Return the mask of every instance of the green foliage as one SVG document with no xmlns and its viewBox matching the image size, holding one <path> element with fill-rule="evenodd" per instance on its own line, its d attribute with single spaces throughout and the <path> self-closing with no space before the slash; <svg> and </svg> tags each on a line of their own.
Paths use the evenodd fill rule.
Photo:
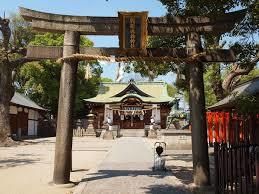
<svg viewBox="0 0 259 194">
<path fill-rule="evenodd" d="M 256 57 L 259 47 L 258 42 L 251 42 L 239 43 L 239 42 L 232 45 L 231 48 L 235 53 L 237 57 L 237 60 L 241 67 L 245 68 L 250 66 L 253 67 L 256 65 L 255 62 L 251 62 L 251 59 L 253 59 L 257 57 L 257 55 Z"/>
<path fill-rule="evenodd" d="M 84 117 L 85 115 L 85 106 L 84 99 L 93 97 L 97 95 L 99 87 L 101 80 L 100 76 L 103 71 L 102 72 L 102 67 L 98 64 L 92 64 L 91 68 L 92 68 L 93 77 L 91 79 L 87 80 L 85 78 L 85 68 L 87 64 L 85 63 L 80 63 L 79 66 L 77 76 L 77 86 L 76 91 L 75 110 L 77 117 Z"/>
<path fill-rule="evenodd" d="M 30 42 L 30 45 L 39 46 L 63 46 L 64 35 L 63 34 L 51 33 L 46 33 L 42 34 L 36 34 L 34 39 Z M 82 46 L 89 47 L 93 47 L 93 42 L 84 36 L 80 36 L 80 45 Z"/>
<path fill-rule="evenodd" d="M 89 47 L 93 47 L 94 45 L 94 43 L 89 39 L 85 36 L 80 36 L 80 45 L 82 46 Z"/>
<path fill-rule="evenodd" d="M 214 70 L 212 66 L 209 66 L 206 70 L 205 74 L 204 75 L 204 84 L 205 96 L 206 96 L 205 100 L 206 106 L 210 106 L 216 103 L 217 101 L 216 95 L 215 94 L 213 90 L 213 88 L 211 84 L 212 83 L 211 79 L 215 79 L 214 72 Z"/>
<path fill-rule="evenodd" d="M 46 108 L 50 110 L 52 114 L 56 114 L 58 106 L 59 86 L 59 82 L 61 67 L 61 65 L 48 60 L 49 61 L 36 62 L 28 63 L 21 67 L 17 81 L 18 81 L 21 87 L 19 90 L 28 94 L 29 97 L 37 103 Z"/>
<path fill-rule="evenodd" d="M 253 96 L 244 94 L 236 97 L 235 98 L 233 101 L 233 102 L 235 105 L 237 112 L 241 113 L 242 114 L 251 114 L 256 113 L 256 115 L 259 111 L 259 96 Z"/>
<path fill-rule="evenodd" d="M 253 12 L 253 18 L 257 26 L 258 26 L 259 20 L 259 2 L 257 1 L 252 8 L 253 9 L 252 14 Z"/>
<path fill-rule="evenodd" d="M 177 93 L 178 89 L 177 91 L 177 88 L 172 85 L 168 84 L 167 83 L 167 88 L 168 94 L 169 96 L 174 97 Z"/>
<path fill-rule="evenodd" d="M 150 80 L 148 81 L 152 81 L 160 75 L 164 75 L 168 73 L 170 71 L 170 67 L 167 64 L 163 63 L 149 62 L 143 61 L 139 61 L 137 62 L 133 62 L 133 63 L 126 66 L 126 72 L 130 72 L 133 71 L 136 73 L 141 73 L 139 74 L 143 77 L 146 77 Z"/>
<path fill-rule="evenodd" d="M 221 48 L 224 46 L 231 46 L 237 55 L 237 64 L 243 68 L 252 67 L 256 64 L 251 61 L 255 58 L 256 49 L 258 51 L 258 43 L 252 42 L 254 34 L 258 33 L 258 2 L 255 0 L 231 0 L 227 1 L 221 0 L 216 1 L 214 0 L 160 0 L 166 7 L 168 12 L 167 15 L 169 21 L 171 16 L 180 16 L 178 15 L 193 16 L 198 15 L 202 16 L 217 17 L 228 12 L 245 8 L 247 8 L 246 16 L 243 21 L 236 25 L 234 30 L 227 35 L 234 37 L 238 42 L 231 45 L 226 45 L 226 42 L 221 41 L 225 34 L 218 34 L 217 36 L 205 34 L 202 40 L 204 48 Z M 211 64 L 205 68 L 205 72 L 204 79 L 205 83 L 206 105 L 208 106 L 223 98 L 226 94 L 222 87 L 222 82 L 224 78 L 221 74 L 226 75 L 221 68 L 221 64 Z M 162 37 L 155 37 L 152 41 L 156 47 L 183 47 L 185 43 L 184 37 L 170 37 L 166 38 Z M 172 70 L 178 73 L 176 83 L 177 88 L 188 91 L 188 83 L 189 77 L 188 66 L 182 63 L 180 68 L 174 68 L 174 65 L 171 65 Z M 180 78 L 180 74 L 185 75 L 186 80 Z"/>
<path fill-rule="evenodd" d="M 255 69 L 251 71 L 248 75 L 242 77 L 240 81 L 240 84 L 247 81 L 252 80 L 254 78 L 259 77 L 259 68 L 255 68 Z"/>
<path fill-rule="evenodd" d="M 101 80 L 101 82 L 112 82 L 114 81 L 110 78 L 102 77 Z"/>
<path fill-rule="evenodd" d="M 148 47 L 151 48 L 169 48 L 180 47 L 184 47 L 185 43 L 185 37 L 183 36 L 169 36 L 171 37 L 165 36 L 150 36 L 148 40 Z"/>
<path fill-rule="evenodd" d="M 30 45 L 39 46 L 62 46 L 63 44 L 64 35 L 62 34 L 49 33 L 45 33 L 43 34 L 36 34 L 34 39 L 30 42 Z"/>
<path fill-rule="evenodd" d="M 21 87 L 19 90 L 28 94 L 29 97 L 37 103 L 46 108 L 50 110 L 52 114 L 57 115 L 58 106 L 59 84 L 61 68 L 61 65 L 49 60 L 38 62 L 28 63 L 21 68 L 18 78 L 18 81 Z M 97 94 L 100 81 L 101 81 L 100 76 L 102 72 L 102 68 L 99 64 L 95 64 L 93 68 L 94 75 L 91 79 L 87 80 L 85 78 L 85 64 L 81 63 L 80 62 L 77 74 L 77 86 L 76 90 L 75 111 L 78 117 L 84 115 L 84 104 L 83 99 L 93 97 Z"/>
<path fill-rule="evenodd" d="M 29 23 L 25 21 L 22 17 L 17 14 L 11 14 L 10 17 L 10 27 L 12 36 L 11 37 L 10 43 L 12 46 L 13 47 L 19 48 L 23 48 L 27 46 L 32 39 L 34 38 L 35 34 L 32 30 L 32 29 Z"/>
<path fill-rule="evenodd" d="M 169 15 L 207 15 L 211 14 L 216 15 L 228 12 L 234 8 L 239 7 L 247 7 L 255 3 L 257 1 L 255 0 L 216 0 L 218 1 L 212 0 L 180 0 L 182 1 L 176 0 L 159 0 L 167 7 Z"/>
<path fill-rule="evenodd" d="M 19 90 L 28 94 L 29 97 L 37 103 L 46 108 L 50 110 L 52 114 L 57 115 L 58 107 L 59 81 L 60 81 L 61 65 L 54 61 L 46 60 L 42 60 L 44 61 L 28 63 L 21 68 L 18 76 L 17 81 L 20 85 Z M 97 93 L 99 84 L 101 80 L 100 76 L 102 72 L 102 68 L 99 64 L 95 62 L 91 63 L 91 67 L 93 76 L 90 80 L 86 80 L 85 77 L 87 62 L 80 62 L 77 73 L 77 86 L 76 90 L 75 111 L 76 116 L 84 116 L 84 104 L 83 99 L 88 98 L 94 97 Z M 37 34 L 34 39 L 29 43 L 32 45 L 57 46 L 62 46 L 63 44 L 64 35 L 48 33 L 42 34 Z M 81 45 L 86 47 L 93 46 L 93 42 L 83 36 L 81 39 Z"/>
<path fill-rule="evenodd" d="M 151 62 L 139 61 L 133 63 L 126 66 L 126 72 L 131 72 L 140 73 L 141 77 L 146 77 L 150 80 L 148 81 L 152 81 L 156 78 L 161 75 L 165 75 L 169 72 L 173 71 L 176 72 L 177 70 L 176 66 L 174 63 L 156 62 Z M 168 48 L 179 47 L 183 47 L 185 42 L 185 38 L 181 36 L 182 37 L 165 37 L 153 36 L 148 38 L 148 47 L 151 48 Z"/>
</svg>

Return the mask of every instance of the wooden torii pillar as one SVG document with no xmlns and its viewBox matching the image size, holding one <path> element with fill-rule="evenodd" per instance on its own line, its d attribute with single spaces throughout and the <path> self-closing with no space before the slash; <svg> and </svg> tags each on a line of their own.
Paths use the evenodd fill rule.
<svg viewBox="0 0 259 194">
<path fill-rule="evenodd" d="M 112 54 L 116 57 L 121 57 L 121 48 L 79 48 L 79 35 L 119 35 L 120 31 L 120 23 L 118 17 L 100 17 L 76 16 L 60 15 L 40 12 L 24 8 L 20 8 L 21 16 L 26 20 L 31 22 L 34 30 L 52 32 L 65 33 L 64 47 L 29 47 L 27 51 L 27 57 L 35 59 L 55 59 L 67 57 L 77 53 L 110 57 Z M 165 17 L 151 17 L 147 18 L 147 32 L 149 36 L 161 36 L 186 35 L 187 48 L 178 49 L 172 48 L 147 48 L 145 58 L 152 57 L 170 57 L 184 60 L 201 52 L 200 35 L 206 33 L 215 34 L 227 32 L 233 29 L 235 22 L 239 21 L 244 17 L 246 10 L 240 10 L 220 17 L 214 18 L 194 16 L 192 17 L 173 17 L 169 19 Z M 214 50 L 203 50 L 201 55 L 195 58 L 190 66 L 190 93 L 192 130 L 194 181 L 196 185 L 201 186 L 210 184 L 209 165 L 206 124 L 204 90 L 203 75 L 203 62 L 235 62 L 235 55 L 231 50 L 223 49 L 218 49 Z M 70 176 L 72 143 L 72 117 L 76 79 L 77 66 L 78 62 L 74 60 L 64 62 L 62 69 L 60 83 L 59 104 L 57 134 L 55 156 L 54 183 L 59 184 L 69 183 Z M 138 56 L 139 52 L 130 52 L 132 56 Z"/>
<path fill-rule="evenodd" d="M 58 113 L 56 136 L 55 161 L 54 166 L 54 174 L 53 179 L 56 184 L 64 184 L 70 182 L 70 171 L 72 168 L 72 143 L 73 129 L 72 131 L 73 123 L 73 110 L 75 98 L 75 92 L 77 75 L 78 61 L 72 60 L 70 61 L 65 61 L 62 66 L 60 82 L 59 96 Z M 63 57 L 70 56 L 79 52 L 80 35 L 78 32 L 70 31 L 65 31 L 64 39 L 63 52 Z M 67 161 L 65 162 L 59 162 L 61 161 Z"/>
</svg>

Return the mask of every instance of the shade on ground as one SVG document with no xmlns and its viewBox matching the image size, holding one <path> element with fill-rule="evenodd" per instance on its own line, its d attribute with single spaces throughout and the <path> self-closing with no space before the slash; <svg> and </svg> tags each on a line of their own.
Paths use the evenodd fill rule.
<svg viewBox="0 0 259 194">
<path fill-rule="evenodd" d="M 153 161 L 153 153 L 151 147 L 145 142 L 143 138 L 128 137 L 118 139 L 105 159 L 97 168 L 90 171 L 88 173 L 79 185 L 75 192 L 77 194 L 132 194 L 147 193 L 158 194 L 163 193 L 182 194 L 186 194 L 190 193 L 182 182 L 174 176 L 170 171 L 162 172 L 152 171 Z"/>
</svg>

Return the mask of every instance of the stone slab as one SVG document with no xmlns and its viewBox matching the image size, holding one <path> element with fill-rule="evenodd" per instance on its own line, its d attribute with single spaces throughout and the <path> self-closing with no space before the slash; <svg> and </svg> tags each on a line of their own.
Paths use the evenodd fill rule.
<svg viewBox="0 0 259 194">
<path fill-rule="evenodd" d="M 107 132 L 106 130 L 103 136 L 103 139 L 108 140 L 114 140 L 114 138 L 113 131 L 111 131 L 107 130 Z"/>
</svg>

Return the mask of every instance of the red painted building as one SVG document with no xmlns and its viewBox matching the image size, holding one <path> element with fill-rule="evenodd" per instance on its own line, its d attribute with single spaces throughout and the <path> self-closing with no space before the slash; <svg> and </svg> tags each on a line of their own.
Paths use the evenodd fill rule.
<svg viewBox="0 0 259 194">
<path fill-rule="evenodd" d="M 224 141 L 225 142 L 236 143 L 241 142 L 246 140 L 250 142 L 259 144 L 259 113 L 258 109 L 259 105 L 259 77 L 239 85 L 232 91 L 230 95 L 213 105 L 208 108 L 207 116 L 208 134 L 208 138 L 209 142 L 220 142 Z M 254 104 L 248 106 L 248 110 L 244 113 L 240 110 L 249 104 L 247 101 L 240 101 L 240 97 L 245 96 L 248 99 L 253 99 Z"/>
</svg>

